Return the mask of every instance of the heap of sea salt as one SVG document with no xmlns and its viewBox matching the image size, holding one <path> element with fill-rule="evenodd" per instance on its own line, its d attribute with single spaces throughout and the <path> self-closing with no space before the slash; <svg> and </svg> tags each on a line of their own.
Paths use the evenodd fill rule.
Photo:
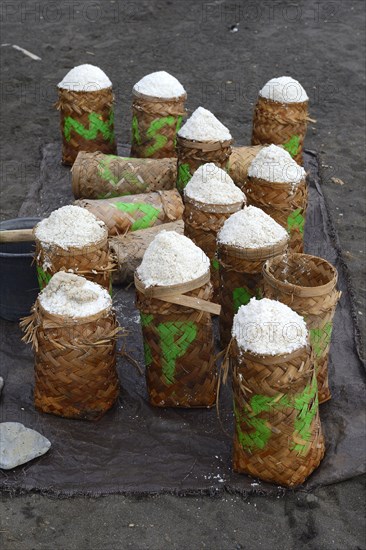
<svg viewBox="0 0 366 550">
<path fill-rule="evenodd" d="M 111 307 L 112 301 L 108 291 L 99 285 L 84 278 L 70 273 L 62 272 L 58 272 L 53 276 L 48 284 L 40 294 L 38 298 L 41 305 L 45 310 L 52 314 L 57 314 L 72 317 L 84 317 L 92 315 Z"/>
<path fill-rule="evenodd" d="M 203 142 L 206 141 L 225 141 L 233 139 L 230 132 L 210 111 L 202 107 L 198 107 L 178 132 L 178 136 L 186 139 Z"/>
<path fill-rule="evenodd" d="M 182 85 L 176 78 L 165 71 L 158 71 L 145 76 L 134 85 L 133 91 L 146 95 L 159 98 L 175 98 L 180 97 L 186 93 L 185 89 Z"/>
<path fill-rule="evenodd" d="M 234 316 L 232 334 L 235 338 L 238 344 L 240 350 L 247 351 L 261 355 L 273 355 L 290 353 L 305 346 L 307 342 L 308 333 L 304 319 L 294 311 L 286 305 L 278 301 L 265 298 L 258 300 L 252 298 L 247 305 L 240 307 L 237 314 Z"/>
<path fill-rule="evenodd" d="M 288 239 L 288 235 L 285 229 L 282 227 L 267 214 L 257 207 L 252 206 L 248 206 L 243 209 L 231 215 L 225 222 L 218 234 L 218 242 L 220 243 L 243 248 L 259 248 L 274 245 Z"/>
<path fill-rule="evenodd" d="M 245 200 L 245 195 L 235 184 L 229 175 L 223 170 L 213 163 L 206 163 L 198 168 L 194 173 L 184 190 L 185 196 L 199 202 L 206 204 L 215 204 L 226 205 L 238 203 L 243 203 Z"/>
<path fill-rule="evenodd" d="M 173 231 L 161 231 L 149 245 L 144 254 L 142 262 L 137 270 L 137 274 L 146 287 L 157 285 L 164 286 L 184 283 L 199 278 L 208 272 L 210 267 L 210 261 L 203 251 L 198 247 L 188 238 Z"/>
<path fill-rule="evenodd" d="M 298 165 L 287 151 L 281 147 L 272 144 L 261 149 L 249 166 L 248 173 L 249 177 L 254 177 L 276 183 L 290 183 L 295 186 L 304 179 L 306 173 L 303 167 Z"/>
<path fill-rule="evenodd" d="M 72 247 L 80 247 L 94 243 L 106 236 L 107 232 L 106 225 L 87 210 L 78 206 L 71 205 L 67 205 L 52 212 L 50 216 L 37 224 L 35 232 L 35 236 L 41 241 L 43 246 L 52 245 L 57 245 L 65 249 Z"/>
<path fill-rule="evenodd" d="M 76 91 L 92 92 L 111 87 L 112 83 L 105 73 L 98 67 L 90 64 L 84 64 L 75 67 L 69 71 L 58 85 L 59 88 Z"/>
<path fill-rule="evenodd" d="M 302 85 L 296 80 L 290 77 L 284 76 L 271 79 L 264 86 L 259 93 L 260 96 L 280 103 L 293 103 L 304 102 L 309 99 Z"/>
</svg>

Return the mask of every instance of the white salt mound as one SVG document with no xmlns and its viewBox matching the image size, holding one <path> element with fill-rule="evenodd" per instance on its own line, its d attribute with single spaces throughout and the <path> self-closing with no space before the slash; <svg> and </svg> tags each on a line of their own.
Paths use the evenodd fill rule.
<svg viewBox="0 0 366 550">
<path fill-rule="evenodd" d="M 223 170 L 213 163 L 206 163 L 198 168 L 194 173 L 184 190 L 184 193 L 187 197 L 206 204 L 220 204 L 225 205 L 229 204 L 242 203 L 245 201 L 245 195 L 235 184 L 230 176 Z"/>
<path fill-rule="evenodd" d="M 54 244 L 66 249 L 71 246 L 80 247 L 94 243 L 102 239 L 108 233 L 104 223 L 87 210 L 78 206 L 71 205 L 67 205 L 52 212 L 49 217 L 43 220 L 37 224 L 35 232 L 36 237 L 46 246 Z"/>
<path fill-rule="evenodd" d="M 76 91 L 96 91 L 111 87 L 112 83 L 105 73 L 99 67 L 89 64 L 84 64 L 75 67 L 69 71 L 58 85 L 59 88 Z"/>
<path fill-rule="evenodd" d="M 268 81 L 260 91 L 259 95 L 265 98 L 282 103 L 294 103 L 307 101 L 309 99 L 302 85 L 296 80 L 287 76 L 274 78 Z"/>
<path fill-rule="evenodd" d="M 299 166 L 285 149 L 276 145 L 271 145 L 260 150 L 250 165 L 248 171 L 248 176 L 259 178 L 271 182 L 275 182 L 292 183 L 294 187 L 302 180 L 305 178 L 306 173 L 303 167 Z"/>
<path fill-rule="evenodd" d="M 210 261 L 203 251 L 198 247 L 188 238 L 173 231 L 167 231 L 163 230 L 157 235 L 145 251 L 142 262 L 137 270 L 137 274 L 146 287 L 157 285 L 164 286 L 178 284 L 188 282 L 200 277 L 207 273 L 210 267 Z"/>
<path fill-rule="evenodd" d="M 198 141 L 224 141 L 233 139 L 230 132 L 210 111 L 202 107 L 198 107 L 178 132 L 178 136 L 188 139 Z"/>
<path fill-rule="evenodd" d="M 163 98 L 175 98 L 184 95 L 186 92 L 183 86 L 176 78 L 165 71 L 158 71 L 145 76 L 133 86 L 133 90 L 142 94 L 154 97 Z"/>
<path fill-rule="evenodd" d="M 273 355 L 290 353 L 307 345 L 307 337 L 308 333 L 304 319 L 289 307 L 275 300 L 271 300 L 266 298 L 259 300 L 252 298 L 248 304 L 239 308 L 238 313 L 234 316 L 232 334 L 236 339 L 239 349 L 262 355 Z"/>
<path fill-rule="evenodd" d="M 282 227 L 267 214 L 257 207 L 252 206 L 248 206 L 243 209 L 231 215 L 225 222 L 218 234 L 218 242 L 224 244 L 245 248 L 258 248 L 273 245 L 288 239 L 288 232 Z"/>
<path fill-rule="evenodd" d="M 111 298 L 107 290 L 99 285 L 84 278 L 70 273 L 62 272 L 58 272 L 53 276 L 44 290 L 40 293 L 38 298 L 43 308 L 50 313 L 73 317 L 84 317 L 93 315 L 103 310 L 110 308 L 112 304 Z"/>
</svg>

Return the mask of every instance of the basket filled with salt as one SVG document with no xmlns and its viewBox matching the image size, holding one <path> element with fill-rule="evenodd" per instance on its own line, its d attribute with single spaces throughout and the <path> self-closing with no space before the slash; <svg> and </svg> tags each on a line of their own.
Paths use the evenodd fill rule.
<svg viewBox="0 0 366 550">
<path fill-rule="evenodd" d="M 341 294 L 336 288 L 338 275 L 336 268 L 324 259 L 310 255 L 293 253 L 279 256 L 267 261 L 263 269 L 264 282 L 264 293 L 266 297 L 278 300 L 289 306 L 305 319 L 309 332 L 318 384 L 319 394 L 319 402 L 323 403 L 331 398 L 328 377 L 328 358 L 331 340 L 333 319 L 338 301 Z"/>
<path fill-rule="evenodd" d="M 263 211 L 253 206 L 249 206 L 231 215 L 225 222 L 217 237 L 220 281 L 219 301 L 221 305 L 220 322 L 220 340 L 223 347 L 227 346 L 230 340 L 233 318 L 241 305 L 246 305 L 253 296 L 259 299 L 263 296 L 263 278 L 262 269 L 266 260 L 286 251 L 288 244 L 288 234 L 282 227 Z"/>
<path fill-rule="evenodd" d="M 108 154 L 117 154 L 117 149 L 114 130 L 114 95 L 112 89 L 112 83 L 105 73 L 98 67 L 88 64 L 75 67 L 69 71 L 58 85 L 58 100 L 55 107 L 60 111 L 60 125 L 63 142 L 62 151 L 62 160 L 64 164 L 72 165 L 79 151 L 86 151 L 90 152 L 97 151 Z"/>
<path fill-rule="evenodd" d="M 212 163 L 207 163 L 197 169 L 184 189 L 184 217 L 185 235 L 204 251 L 211 261 L 211 280 L 214 290 L 213 302 L 218 300 L 219 281 L 216 240 L 218 232 L 228 217 L 242 208 L 245 203 L 245 195 L 234 183 L 226 172 Z"/>
<path fill-rule="evenodd" d="M 185 102 L 187 95 L 183 86 L 176 78 L 164 71 L 158 71 L 145 76 L 133 86 L 132 123 L 132 134 L 131 157 L 153 158 L 158 159 L 176 157 L 176 135 L 181 125 L 185 111 Z"/>
<path fill-rule="evenodd" d="M 159 407 L 210 407 L 215 405 L 217 377 L 214 355 L 214 345 L 211 312 L 218 313 L 218 306 L 209 302 L 212 296 L 212 286 L 210 282 L 210 262 L 206 255 L 188 238 L 173 232 L 162 231 L 155 238 L 146 250 L 141 264 L 135 272 L 136 304 L 140 312 L 144 346 L 147 386 L 150 404 Z"/>
<path fill-rule="evenodd" d="M 302 165 L 303 161 L 302 156 L 303 144 L 307 129 L 308 117 L 308 97 L 302 85 L 296 80 L 290 77 L 280 77 L 269 80 L 261 90 L 255 107 L 253 119 L 252 145 L 260 145 L 271 144 L 282 145 L 291 155 L 298 164 Z"/>
<path fill-rule="evenodd" d="M 273 145 L 262 148 L 249 166 L 247 182 L 243 187 L 249 203 L 263 210 L 288 231 L 290 237 L 289 244 L 289 249 L 294 252 L 303 252 L 303 239 L 308 197 L 308 191 L 305 170 L 294 161 L 288 152 L 281 147 Z"/>
<path fill-rule="evenodd" d="M 241 306 L 234 318 L 230 351 L 234 404 L 235 426 L 233 448 L 233 468 L 236 472 L 249 474 L 262 480 L 290 487 L 300 486 L 318 466 L 324 455 L 325 449 L 318 408 L 317 382 L 313 366 L 306 325 L 302 317 L 282 303 L 264 298 L 260 300 L 251 299 L 247 306 Z"/>
<path fill-rule="evenodd" d="M 177 153 L 178 159 L 177 188 L 181 193 L 198 167 L 203 164 L 212 162 L 221 168 L 225 169 L 227 165 L 231 152 L 232 137 L 229 130 L 209 111 L 202 107 L 198 107 L 178 132 L 177 139 Z"/>
<path fill-rule="evenodd" d="M 25 334 L 23 340 L 32 344 L 35 355 L 35 379 L 34 404 L 39 411 L 69 418 L 96 420 L 112 407 L 118 397 L 119 385 L 116 367 L 116 340 L 120 331 L 112 307 L 112 301 L 106 289 L 84 278 L 69 273 L 59 272 L 54 275 L 48 285 L 39 295 L 34 305 L 32 315 L 20 322 Z"/>
<path fill-rule="evenodd" d="M 111 284 L 111 275 L 114 265 L 108 246 L 108 232 L 105 224 L 85 209 L 75 205 L 67 205 L 52 212 L 49 217 L 38 223 L 34 229 L 34 234 L 36 246 L 35 255 L 38 279 L 41 290 L 46 286 L 52 276 L 59 271 L 68 271 L 80 275 L 109 289 Z"/>
</svg>

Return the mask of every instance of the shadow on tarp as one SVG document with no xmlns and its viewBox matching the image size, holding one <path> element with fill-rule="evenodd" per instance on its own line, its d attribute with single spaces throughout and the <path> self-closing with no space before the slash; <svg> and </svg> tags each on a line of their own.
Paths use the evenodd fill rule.
<svg viewBox="0 0 366 550">
<path fill-rule="evenodd" d="M 64 419 L 36 412 L 33 406 L 33 355 L 30 347 L 20 342 L 21 334 L 17 324 L 3 321 L 1 325 L 2 338 L 1 369 L 5 384 L 1 401 L 1 421 L 19 421 L 45 435 L 53 443 L 49 453 L 17 469 L 1 472 L 1 485 L 4 491 L 15 493 L 34 491 L 60 496 L 117 494 L 134 495 L 169 493 L 181 495 L 218 494 L 224 491 L 246 495 L 250 493 L 274 494 L 285 492 L 281 488 L 233 472 L 231 468 L 231 438 L 223 433 L 215 410 L 154 409 L 147 404 L 145 381 L 129 363 L 120 357 L 118 367 L 122 388 L 118 404 L 97 423 Z M 305 490 L 351 478 L 364 472 L 365 445 L 364 441 L 365 373 L 359 357 L 348 272 L 341 258 L 337 239 L 328 214 L 321 189 L 317 155 L 308 151 L 305 156 L 306 167 L 310 174 L 310 198 L 306 228 L 306 252 L 324 257 L 339 269 L 339 288 L 343 293 L 336 313 L 329 366 L 332 400 L 321 406 L 321 416 L 326 442 L 326 456 L 318 469 L 301 488 Z M 39 180 L 33 185 L 19 215 L 26 216 L 44 215 L 72 200 L 69 169 L 59 164 L 59 144 L 49 144 L 44 148 Z M 143 366 L 142 341 L 138 313 L 134 306 L 134 289 L 115 288 L 115 303 L 120 323 L 130 331 L 126 350 Z M 221 391 L 221 420 L 227 431 L 231 433 L 233 428 L 230 386 Z M 121 148 L 120 153 L 127 155 L 126 148 Z"/>
</svg>

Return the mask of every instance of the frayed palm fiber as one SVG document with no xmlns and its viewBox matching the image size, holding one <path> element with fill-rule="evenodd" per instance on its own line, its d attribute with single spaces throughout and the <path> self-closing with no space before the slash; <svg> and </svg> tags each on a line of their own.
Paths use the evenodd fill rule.
<svg viewBox="0 0 366 550">
<path fill-rule="evenodd" d="M 328 358 L 332 329 L 332 323 L 337 304 L 341 293 L 336 290 L 337 278 L 337 269 L 324 259 L 309 255 L 293 253 L 279 256 L 268 261 L 264 267 L 264 292 L 266 297 L 283 302 L 305 318 L 310 334 L 310 340 L 313 350 L 314 359 L 319 391 L 319 402 L 323 403 L 331 398 L 328 379 Z"/>
<path fill-rule="evenodd" d="M 213 296 L 208 274 L 195 282 L 169 287 L 155 287 L 145 289 L 139 279 L 135 275 L 136 295 L 136 305 L 140 311 L 145 354 L 146 378 L 150 404 L 159 407 L 212 407 L 215 403 L 216 397 L 217 375 L 214 356 L 214 344 L 211 314 L 188 307 L 167 302 L 153 297 L 154 292 L 178 294 L 207 301 Z"/>
<path fill-rule="evenodd" d="M 181 126 L 184 114 L 186 114 L 185 107 L 186 94 L 175 98 L 158 98 L 146 95 L 133 91 L 133 97 L 132 112 L 133 116 L 132 123 L 132 134 L 131 157 L 160 159 L 172 157 L 176 157 L 176 136 Z"/>
<path fill-rule="evenodd" d="M 198 167 L 206 163 L 213 163 L 225 170 L 227 167 L 232 148 L 231 147 L 232 140 L 222 141 L 214 141 L 200 142 L 190 140 L 177 136 L 177 154 L 178 158 L 177 179 L 177 188 L 181 193 L 191 178 L 191 177 Z"/>
<path fill-rule="evenodd" d="M 280 103 L 263 97 L 259 97 L 256 104 L 253 117 L 252 145 L 262 145 L 271 144 L 282 145 L 291 155 L 298 164 L 303 165 L 302 153 L 303 149 L 303 144 L 307 129 L 308 113 L 308 101 L 297 103 Z"/>
<path fill-rule="evenodd" d="M 92 152 L 97 151 L 108 154 L 117 154 L 117 149 L 114 131 L 114 96 L 111 87 L 95 91 L 73 91 L 59 88 L 59 97 L 55 107 L 60 111 L 60 125 L 63 142 L 62 151 L 62 163 L 72 165 L 80 151 Z"/>
<path fill-rule="evenodd" d="M 51 277 L 56 273 L 60 271 L 71 271 L 77 275 L 80 275 L 91 281 L 99 284 L 110 291 L 111 281 L 111 274 L 115 267 L 114 260 L 109 250 L 107 230 L 105 235 L 101 240 L 89 245 L 81 247 L 69 247 L 65 249 L 57 245 L 43 245 L 39 239 L 35 236 L 35 243 L 36 247 L 35 254 L 36 265 L 39 284 L 41 290 L 47 285 Z"/>
<path fill-rule="evenodd" d="M 128 232 L 147 228 L 182 219 L 184 207 L 179 191 L 175 190 L 163 191 L 108 199 L 96 200 L 83 199 L 75 202 L 76 205 L 85 208 L 99 219 L 103 221 L 108 229 L 109 236 L 123 235 Z"/>
<path fill-rule="evenodd" d="M 204 204 L 185 196 L 185 202 L 183 219 L 184 221 L 184 234 L 192 240 L 198 247 L 202 249 L 211 261 L 211 281 L 213 288 L 213 296 L 212 300 L 219 303 L 219 267 L 217 257 L 217 234 L 225 222 L 233 213 L 238 211 L 243 207 L 243 203 L 237 203 L 228 205 Z"/>
<path fill-rule="evenodd" d="M 324 455 L 325 449 L 318 408 L 317 382 L 312 366 L 310 347 L 305 347 L 287 355 L 261 356 L 239 350 L 235 339 L 231 346 L 231 361 L 233 373 L 233 382 L 235 425 L 233 452 L 233 470 L 291 488 L 303 483 L 306 479 L 318 466 Z"/>
<path fill-rule="evenodd" d="M 275 245 L 256 249 L 246 249 L 218 243 L 218 252 L 220 283 L 219 298 L 221 306 L 221 312 L 219 322 L 221 347 L 225 347 L 230 343 L 233 318 L 241 305 L 246 305 L 252 297 L 261 298 L 263 294 L 263 276 L 262 272 L 263 266 L 266 260 L 279 254 L 284 253 L 288 245 L 288 239 Z"/>
<path fill-rule="evenodd" d="M 44 309 L 37 300 L 33 309 L 32 315 L 20 322 L 25 334 L 23 340 L 32 344 L 35 352 L 35 381 L 34 400 L 35 406 L 39 411 L 69 418 L 96 420 L 112 407 L 119 395 L 119 385 L 116 367 L 116 339 L 120 330 L 114 313 L 109 309 L 88 317 L 72 318 L 60 315 L 51 314 Z"/>
<path fill-rule="evenodd" d="M 113 155 L 107 155 L 99 152 L 89 153 L 80 151 L 72 168 L 72 186 L 74 197 L 84 199 L 101 199 L 164 190 L 175 189 L 176 183 L 177 163 L 175 158 L 157 159 L 124 158 Z"/>
<path fill-rule="evenodd" d="M 269 215 L 278 223 L 288 231 L 290 237 L 289 244 L 289 249 L 294 252 L 303 252 L 303 239 L 305 222 L 308 199 L 308 189 L 305 178 L 294 187 L 289 183 L 275 183 L 253 177 L 249 177 L 243 190 L 247 197 L 248 205 L 252 205 L 261 209 Z"/>
<path fill-rule="evenodd" d="M 263 147 L 261 144 L 256 146 L 250 146 L 232 147 L 232 152 L 229 159 L 228 166 L 228 172 L 230 176 L 233 180 L 236 185 L 243 191 L 248 177 L 248 170 L 250 165 L 259 152 Z"/>
</svg>

